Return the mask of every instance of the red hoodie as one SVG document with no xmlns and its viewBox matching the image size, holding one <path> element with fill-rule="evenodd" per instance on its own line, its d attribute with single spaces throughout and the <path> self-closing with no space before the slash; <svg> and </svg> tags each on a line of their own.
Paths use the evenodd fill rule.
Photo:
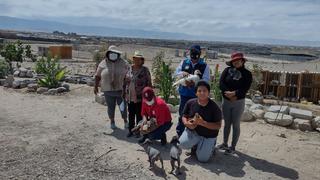
<svg viewBox="0 0 320 180">
<path fill-rule="evenodd" d="M 145 101 L 142 102 L 142 106 L 141 115 L 150 118 L 156 118 L 158 126 L 160 126 L 166 123 L 166 122 L 170 122 L 172 120 L 171 115 L 169 108 L 165 102 L 165 101 L 158 97 L 155 98 L 155 103 L 151 106 L 147 105 Z"/>
</svg>

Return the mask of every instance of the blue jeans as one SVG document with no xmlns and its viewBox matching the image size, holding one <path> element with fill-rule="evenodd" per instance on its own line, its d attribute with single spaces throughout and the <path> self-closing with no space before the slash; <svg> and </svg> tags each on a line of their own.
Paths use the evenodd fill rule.
<svg viewBox="0 0 320 180">
<path fill-rule="evenodd" d="M 187 101 L 191 99 L 196 98 L 194 97 L 180 96 L 179 112 L 179 116 L 178 123 L 176 128 L 176 132 L 180 138 L 180 136 L 181 136 L 185 128 L 185 127 L 182 121 L 182 118 L 184 107 Z"/>
<path fill-rule="evenodd" d="M 185 129 L 180 138 L 179 137 L 180 147 L 183 149 L 190 149 L 194 146 L 197 146 L 196 153 L 196 154 L 198 161 L 203 162 L 208 162 L 212 154 L 215 147 L 216 142 L 216 138 L 206 138 L 202 136 L 200 136 L 194 131 L 188 130 L 190 129 Z"/>
<path fill-rule="evenodd" d="M 160 126 L 156 129 L 145 136 L 152 140 L 159 140 L 165 135 L 166 131 L 167 131 L 171 128 L 172 124 L 171 120 L 170 122 L 166 122 L 166 123 Z"/>
</svg>

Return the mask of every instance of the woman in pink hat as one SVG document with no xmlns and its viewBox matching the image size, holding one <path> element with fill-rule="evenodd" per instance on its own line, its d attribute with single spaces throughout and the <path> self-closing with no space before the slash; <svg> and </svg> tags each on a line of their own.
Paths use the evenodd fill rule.
<svg viewBox="0 0 320 180">
<path fill-rule="evenodd" d="M 236 52 L 231 55 L 231 60 L 225 63 L 230 67 L 225 68 L 221 75 L 220 82 L 220 88 L 223 96 L 222 107 L 223 115 L 225 124 L 224 129 L 224 134 L 223 143 L 217 147 L 224 150 L 226 154 L 232 154 L 235 152 L 235 148 L 237 144 L 240 134 L 240 119 L 245 107 L 245 96 L 251 85 L 252 81 L 252 75 L 250 71 L 246 69 L 244 65 L 246 61 L 244 57 L 243 53 Z M 228 140 L 230 132 L 231 126 L 233 130 L 232 142 L 230 148 L 228 145 Z"/>
</svg>

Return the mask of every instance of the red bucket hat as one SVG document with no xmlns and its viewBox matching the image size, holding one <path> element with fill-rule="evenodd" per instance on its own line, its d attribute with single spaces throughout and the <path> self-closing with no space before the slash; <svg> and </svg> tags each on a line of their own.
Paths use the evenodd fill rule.
<svg viewBox="0 0 320 180">
<path fill-rule="evenodd" d="M 142 95 L 143 99 L 147 101 L 151 101 L 155 96 L 153 89 L 150 87 L 145 87 L 143 90 Z"/>
<path fill-rule="evenodd" d="M 244 59 L 244 54 L 240 52 L 234 52 L 236 53 L 232 53 L 231 56 L 231 60 L 226 62 L 227 65 L 230 66 L 232 65 L 232 62 L 239 60 L 243 60 L 244 62 L 248 60 L 245 58 Z"/>
</svg>

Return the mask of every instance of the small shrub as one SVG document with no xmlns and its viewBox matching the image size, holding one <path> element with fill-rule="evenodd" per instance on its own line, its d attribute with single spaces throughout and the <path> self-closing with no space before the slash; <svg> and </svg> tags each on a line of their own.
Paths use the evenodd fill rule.
<svg viewBox="0 0 320 180">
<path fill-rule="evenodd" d="M 171 62 L 168 63 L 164 62 L 164 52 L 160 52 L 153 58 L 152 71 L 154 77 L 153 81 L 153 85 L 157 88 L 159 89 L 160 94 L 164 99 L 167 103 L 171 95 L 174 95 L 175 90 L 173 86 L 174 79 L 173 76 L 173 69 L 169 66 L 171 66 Z"/>
<path fill-rule="evenodd" d="M 215 101 L 221 102 L 222 100 L 222 96 L 219 83 L 220 77 L 219 68 L 219 64 L 216 64 L 215 70 L 214 73 L 214 78 L 211 83 L 212 94 Z"/>
<path fill-rule="evenodd" d="M 4 78 L 8 75 L 9 71 L 9 66 L 7 62 L 3 59 L 0 59 L 0 78 Z"/>
<path fill-rule="evenodd" d="M 20 63 L 24 61 L 26 57 L 30 58 L 33 60 L 37 59 L 36 58 L 36 56 L 31 53 L 31 46 L 29 45 L 23 46 L 23 44 L 19 41 L 17 41 L 12 43 L 11 42 L 4 45 L 1 50 L 0 53 L 1 56 L 4 57 L 5 61 L 9 64 L 9 73 L 13 74 L 13 71 L 12 62 L 17 62 L 17 67 L 19 67 L 19 61 Z"/>
<path fill-rule="evenodd" d="M 43 57 L 36 62 L 36 69 L 35 71 L 39 74 L 43 74 L 44 76 L 44 78 L 38 80 L 38 84 L 43 87 L 51 88 L 55 88 L 59 87 L 59 81 L 63 79 L 66 74 L 65 66 L 63 69 L 60 65 L 59 60 L 58 58 L 51 58 L 50 54 L 47 58 L 43 58 Z"/>
</svg>

